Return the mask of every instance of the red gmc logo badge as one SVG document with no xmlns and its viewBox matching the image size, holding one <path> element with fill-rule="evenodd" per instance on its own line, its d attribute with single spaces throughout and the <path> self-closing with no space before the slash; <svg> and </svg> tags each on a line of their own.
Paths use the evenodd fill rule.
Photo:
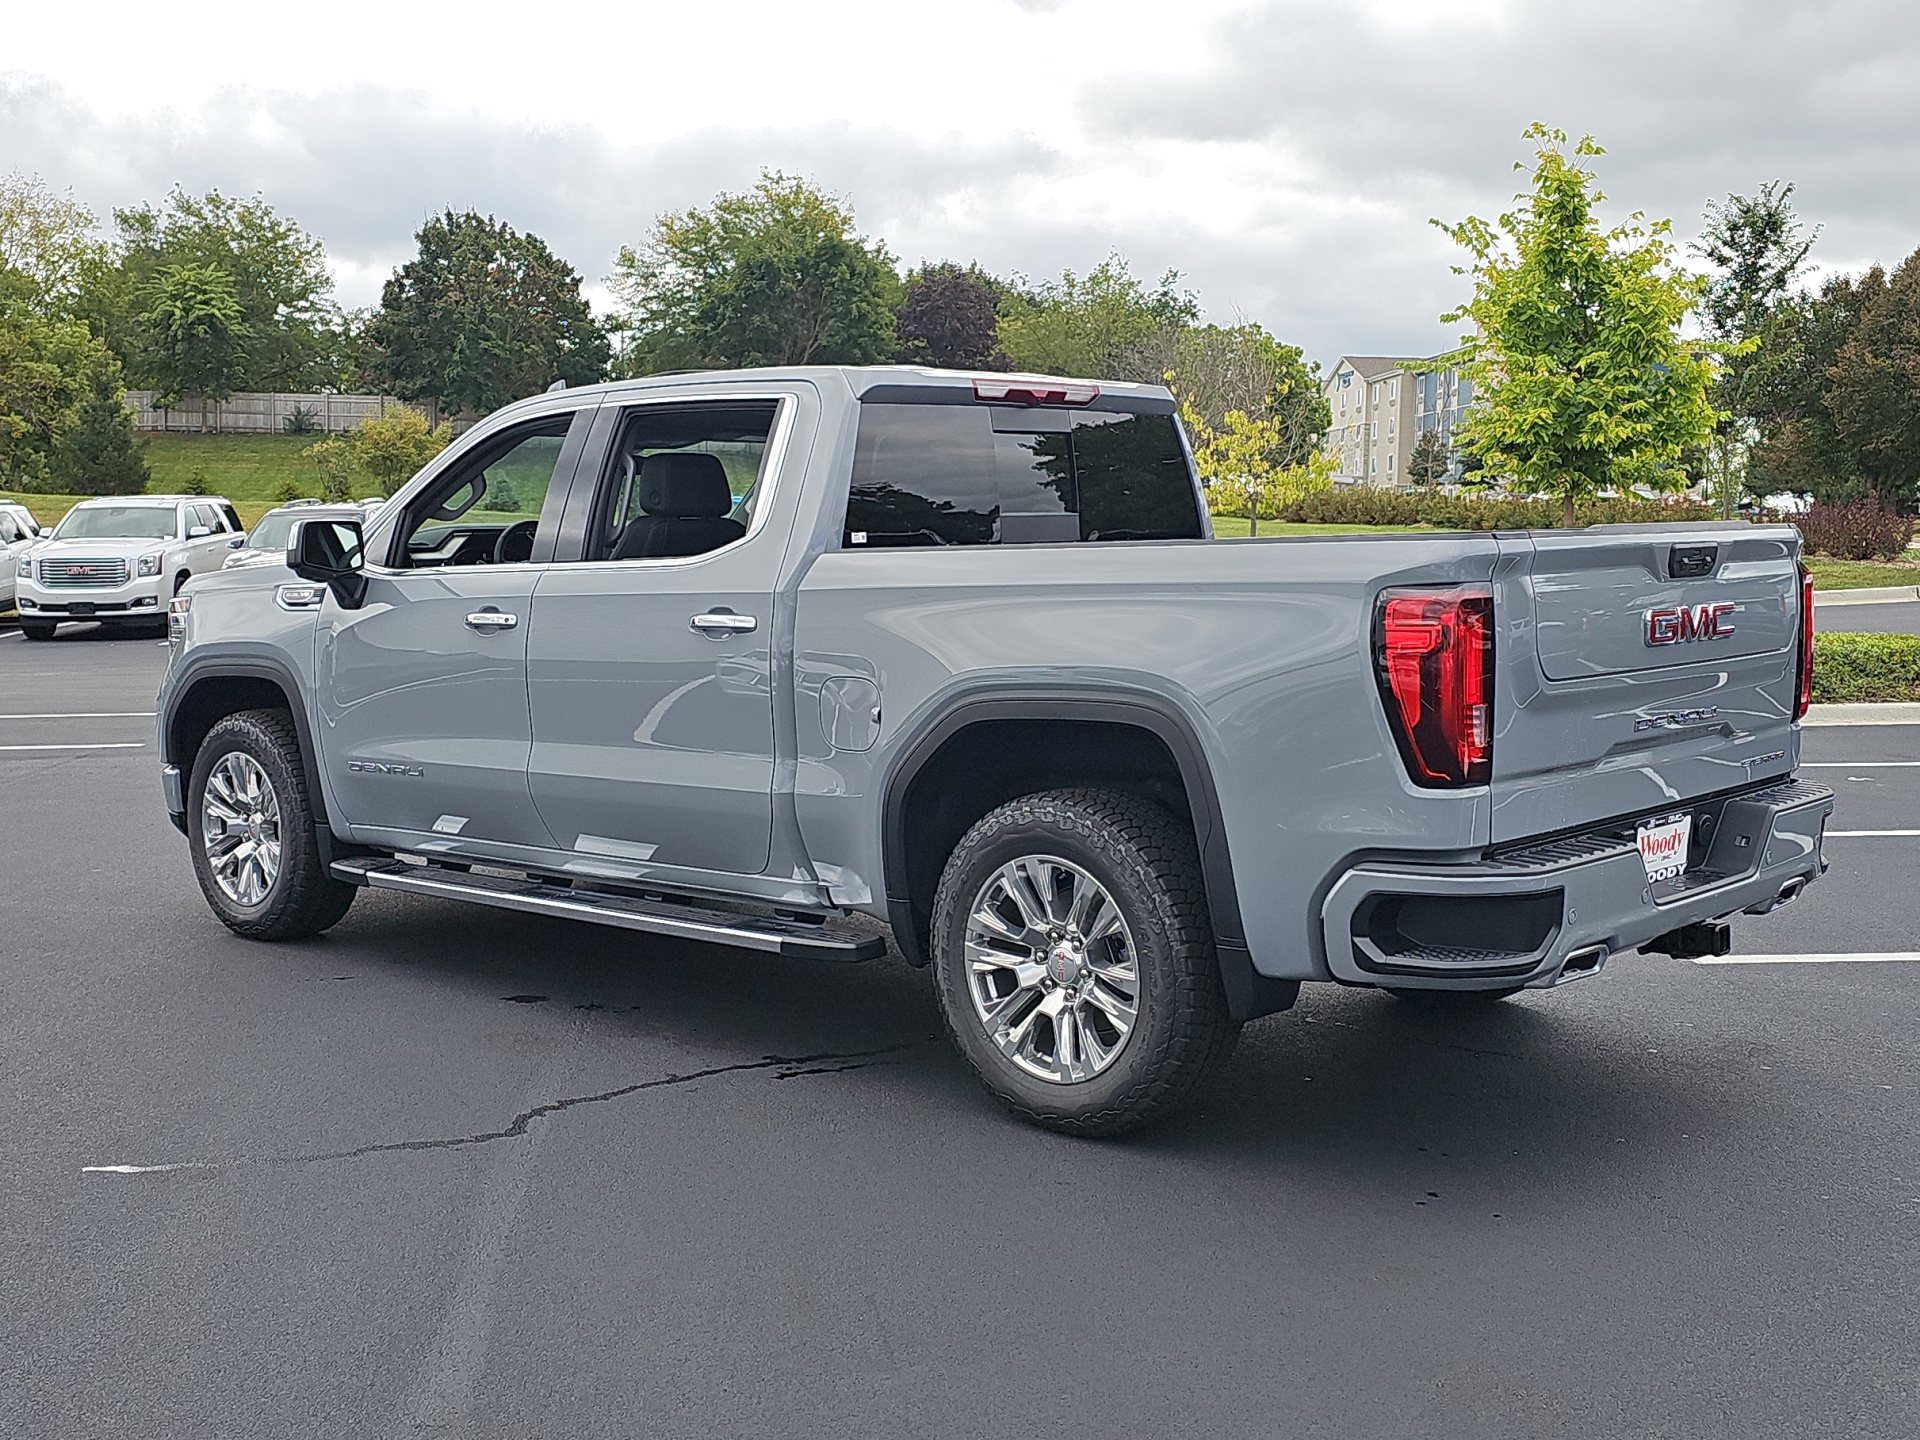
<svg viewBox="0 0 1920 1440">
<path fill-rule="evenodd" d="M 1649 646 L 1660 646 L 1686 641 L 1720 639 L 1736 633 L 1730 617 L 1737 607 L 1731 601 L 1692 607 L 1673 607 L 1648 610 L 1645 615 L 1645 643 Z"/>
</svg>

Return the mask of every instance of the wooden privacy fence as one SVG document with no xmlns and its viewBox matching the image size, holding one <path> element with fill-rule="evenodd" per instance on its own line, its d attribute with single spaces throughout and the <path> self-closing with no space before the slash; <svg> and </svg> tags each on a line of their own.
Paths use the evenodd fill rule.
<svg viewBox="0 0 1920 1440">
<path fill-rule="evenodd" d="M 129 390 L 124 401 L 134 413 L 136 430 L 159 432 L 203 432 L 241 434 L 284 434 L 297 409 L 310 417 L 313 428 L 325 432 L 344 432 L 393 408 L 412 408 L 394 397 L 378 395 L 291 393 L 238 393 L 219 403 L 184 398 L 174 407 L 155 407 L 154 392 Z"/>
</svg>

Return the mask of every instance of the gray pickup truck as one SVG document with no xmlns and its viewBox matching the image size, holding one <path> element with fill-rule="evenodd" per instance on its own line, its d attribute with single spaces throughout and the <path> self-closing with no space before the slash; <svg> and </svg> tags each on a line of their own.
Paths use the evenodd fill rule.
<svg viewBox="0 0 1920 1440">
<path fill-rule="evenodd" d="M 880 955 L 884 920 L 908 963 L 931 966 L 952 1038 L 991 1091 L 1028 1120 L 1078 1134 L 1115 1134 L 1169 1113 L 1221 1068 L 1243 1021 L 1290 1006 L 1303 980 L 1382 988 L 1418 1002 L 1483 1002 L 1596 974 L 1612 953 L 1724 953 L 1730 917 L 1786 904 L 1819 875 L 1831 791 L 1793 778 L 1810 681 L 1809 597 L 1794 529 L 1733 523 L 1525 533 L 1433 533 L 1216 542 L 1170 393 L 1160 387 L 882 367 L 686 374 L 545 394 L 494 413 L 415 477 L 368 525 L 332 516 L 296 523 L 285 563 L 196 577 L 172 603 L 172 657 L 158 703 L 165 799 L 213 911 L 239 935 L 277 941 L 327 930 L 366 885 L 824 960 Z"/>
</svg>

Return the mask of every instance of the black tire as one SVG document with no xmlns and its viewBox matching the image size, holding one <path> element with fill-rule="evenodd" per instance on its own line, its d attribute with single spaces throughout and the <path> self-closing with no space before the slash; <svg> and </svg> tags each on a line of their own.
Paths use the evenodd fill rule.
<svg viewBox="0 0 1920 1440">
<path fill-rule="evenodd" d="M 20 628 L 24 639 L 35 642 L 45 642 L 54 640 L 58 622 L 31 622 L 21 621 Z"/>
<path fill-rule="evenodd" d="M 182 571 L 175 576 L 172 589 L 172 594 L 177 597 L 185 583 L 191 576 L 191 571 Z"/>
<path fill-rule="evenodd" d="M 1434 990 L 1387 987 L 1387 993 L 1416 1007 L 1435 1011 L 1484 1009 L 1520 993 L 1523 987 L 1516 987 L 1485 990 Z"/>
<path fill-rule="evenodd" d="M 1195 1099 L 1229 1059 L 1240 1028 L 1230 1017 L 1218 967 L 1197 851 L 1190 831 L 1165 811 L 1132 797 L 1095 790 L 1063 790 L 1032 795 L 1002 805 L 975 824 L 952 851 L 936 892 L 930 929 L 931 955 L 943 1014 L 956 1046 L 991 1093 L 1016 1114 L 1036 1125 L 1077 1136 L 1116 1136 L 1163 1119 Z M 1096 1074 L 1063 1084 L 1024 1071 L 990 1036 L 970 985 L 966 934 L 973 905 L 1004 864 L 1032 856 L 1053 857 L 1079 869 L 1103 886 L 1131 932 L 1137 981 L 1136 1012 L 1131 1030 Z"/>
<path fill-rule="evenodd" d="M 357 887 L 332 879 L 323 862 L 296 731 L 291 716 L 284 710 L 267 709 L 241 712 L 224 717 L 211 728 L 195 757 L 187 797 L 188 836 L 195 875 L 212 910 L 228 928 L 245 938 L 268 941 L 305 938 L 327 930 L 346 916 Z M 205 841 L 206 789 L 216 766 L 234 751 L 246 755 L 265 773 L 279 806 L 279 870 L 257 902 L 250 905 L 227 893 L 216 879 Z"/>
</svg>

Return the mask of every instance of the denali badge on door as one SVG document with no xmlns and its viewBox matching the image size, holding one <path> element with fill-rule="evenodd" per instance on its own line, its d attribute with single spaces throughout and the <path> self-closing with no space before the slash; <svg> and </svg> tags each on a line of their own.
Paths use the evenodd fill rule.
<svg viewBox="0 0 1920 1440">
<path fill-rule="evenodd" d="M 1736 632 L 1730 617 L 1738 607 L 1730 601 L 1691 607 L 1669 607 L 1650 610 L 1645 613 L 1645 643 L 1649 646 L 1659 646 L 1685 641 L 1726 638 Z"/>
<path fill-rule="evenodd" d="M 1689 852 L 1692 817 L 1690 813 L 1642 822 L 1638 828 L 1638 846 L 1649 883 L 1678 877 L 1685 870 Z"/>
</svg>

